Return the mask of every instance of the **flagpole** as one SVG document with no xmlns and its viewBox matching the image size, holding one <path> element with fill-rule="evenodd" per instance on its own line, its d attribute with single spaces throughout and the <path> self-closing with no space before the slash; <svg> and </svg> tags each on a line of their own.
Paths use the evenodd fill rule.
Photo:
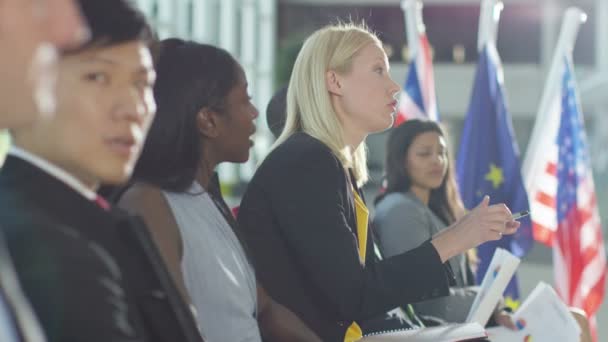
<svg viewBox="0 0 608 342">
<path fill-rule="evenodd" d="M 408 46 L 410 59 L 414 58 L 420 49 L 419 34 L 424 33 L 425 29 L 422 16 L 422 11 L 423 5 L 421 1 L 417 0 L 401 0 L 401 9 L 403 9 L 407 35 L 407 44 Z"/>
<path fill-rule="evenodd" d="M 551 103 L 552 95 L 561 84 L 560 80 L 563 72 L 563 58 L 567 56 L 571 57 L 577 35 L 581 24 L 586 21 L 586 14 L 578 8 L 574 7 L 570 7 L 566 11 L 564 16 L 558 41 L 555 50 L 550 70 L 547 78 L 530 140 L 528 144 L 529 148 L 526 154 L 522 167 L 522 172 L 524 179 L 526 189 L 533 189 L 534 185 L 534 180 L 533 173 L 540 167 L 539 163 L 541 163 L 545 160 L 541 157 L 546 151 L 547 146 L 540 146 L 539 142 L 543 136 L 543 130 L 548 128 L 543 125 L 550 119 L 552 102 Z M 559 117 L 554 119 L 559 122 Z"/>
<path fill-rule="evenodd" d="M 499 0 L 482 0 L 481 5 L 479 21 L 478 38 L 478 52 L 481 52 L 486 44 L 489 43 L 496 44 L 496 40 L 498 28 L 498 23 L 500 19 L 500 14 L 504 7 L 503 3 Z"/>
</svg>

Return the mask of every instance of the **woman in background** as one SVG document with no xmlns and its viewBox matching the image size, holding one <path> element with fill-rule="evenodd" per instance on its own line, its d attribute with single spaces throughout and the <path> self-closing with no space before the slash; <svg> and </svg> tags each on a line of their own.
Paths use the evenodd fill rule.
<svg viewBox="0 0 608 342">
<path fill-rule="evenodd" d="M 415 248 L 452 224 L 464 215 L 464 208 L 460 198 L 444 133 L 436 122 L 416 119 L 412 119 L 391 130 L 386 147 L 386 189 L 376 200 L 375 216 L 373 221 L 378 244 L 384 256 L 389 257 L 400 254 Z M 470 266 L 466 253 L 460 253 L 447 260 L 455 276 L 450 288 L 450 295 L 413 304 L 419 314 L 437 317 L 450 322 L 464 322 L 477 292 L 466 288 L 475 285 L 475 278 Z M 507 313 L 498 309 L 493 316 L 497 322 L 510 327 L 512 324 Z"/>
</svg>

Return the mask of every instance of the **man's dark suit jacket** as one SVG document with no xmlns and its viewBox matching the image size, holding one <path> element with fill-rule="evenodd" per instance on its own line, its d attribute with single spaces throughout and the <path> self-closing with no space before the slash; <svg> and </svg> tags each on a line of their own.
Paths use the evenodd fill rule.
<svg viewBox="0 0 608 342">
<path fill-rule="evenodd" d="M 364 321 L 398 306 L 448 294 L 448 277 L 438 254 L 430 241 L 411 251 L 379 262 L 374 256 L 371 223 L 368 230 L 366 262 L 365 268 L 360 264 L 357 246 L 356 217 L 351 182 L 340 161 L 324 143 L 304 133 L 296 133 L 269 154 L 257 171 L 249 185 L 241 204 L 238 217 L 239 225 L 254 261 L 258 277 L 270 295 L 295 313 L 325 341 L 342 341 L 348 326 L 354 321 Z"/>
<path fill-rule="evenodd" d="M 202 341 L 194 320 L 187 306 L 179 295 L 146 228 L 141 220 L 115 208 L 105 210 L 44 171 L 23 160 L 9 155 L 0 174 L 0 226 L 4 230 L 8 246 L 23 288 L 51 341 Z"/>
</svg>

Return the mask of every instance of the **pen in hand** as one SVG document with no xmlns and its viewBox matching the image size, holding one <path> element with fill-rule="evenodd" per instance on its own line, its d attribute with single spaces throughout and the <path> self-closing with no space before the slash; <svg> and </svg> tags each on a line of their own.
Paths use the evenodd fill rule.
<svg viewBox="0 0 608 342">
<path fill-rule="evenodd" d="M 513 220 L 517 220 L 527 216 L 531 213 L 527 210 L 523 210 L 525 211 L 518 212 L 513 214 L 512 217 Z"/>
</svg>

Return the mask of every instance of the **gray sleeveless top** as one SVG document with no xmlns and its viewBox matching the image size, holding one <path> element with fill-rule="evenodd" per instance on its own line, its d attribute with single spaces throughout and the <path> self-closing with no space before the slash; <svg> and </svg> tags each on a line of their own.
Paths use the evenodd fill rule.
<svg viewBox="0 0 608 342">
<path fill-rule="evenodd" d="M 181 265 L 185 284 L 198 314 L 198 323 L 206 342 L 222 341 L 249 341 L 262 342 L 256 318 L 257 296 L 255 274 L 237 237 L 209 194 L 195 181 L 186 193 L 163 192 L 178 225 L 183 243 L 183 256 Z"/>
</svg>

